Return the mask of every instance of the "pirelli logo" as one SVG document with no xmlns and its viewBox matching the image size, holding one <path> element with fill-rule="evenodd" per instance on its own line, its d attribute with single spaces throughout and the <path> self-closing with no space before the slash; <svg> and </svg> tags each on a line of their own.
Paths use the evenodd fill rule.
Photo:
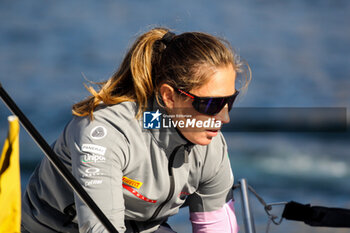
<svg viewBox="0 0 350 233">
<path fill-rule="evenodd" d="M 139 189 L 143 184 L 142 182 L 131 179 L 125 176 L 124 175 L 122 179 L 123 183 L 124 183 L 135 188 Z"/>
</svg>

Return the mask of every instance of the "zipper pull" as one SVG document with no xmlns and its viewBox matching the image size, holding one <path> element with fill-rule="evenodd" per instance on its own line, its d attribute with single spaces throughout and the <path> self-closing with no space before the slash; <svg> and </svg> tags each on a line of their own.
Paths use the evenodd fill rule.
<svg viewBox="0 0 350 233">
<path fill-rule="evenodd" d="M 184 163 L 188 163 L 188 158 L 192 148 L 193 148 L 194 144 L 189 142 L 190 143 L 185 144 L 184 147 Z"/>
</svg>

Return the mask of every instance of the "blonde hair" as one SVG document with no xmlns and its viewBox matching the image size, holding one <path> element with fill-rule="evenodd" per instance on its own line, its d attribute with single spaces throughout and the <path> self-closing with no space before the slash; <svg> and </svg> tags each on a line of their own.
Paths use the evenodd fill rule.
<svg viewBox="0 0 350 233">
<path fill-rule="evenodd" d="M 168 39 L 166 43 L 162 40 L 165 34 L 169 37 L 169 29 L 165 28 L 154 28 L 140 36 L 134 43 L 126 55 L 117 71 L 114 75 L 105 82 L 100 83 L 100 88 L 97 92 L 93 87 L 86 87 L 92 95 L 86 99 L 73 105 L 72 111 L 75 116 L 89 116 L 93 120 L 93 110 L 102 103 L 106 105 L 114 105 L 126 101 L 138 102 L 138 109 L 136 117 L 139 118 L 147 107 L 149 99 L 153 96 L 160 102 L 159 88 L 164 83 L 188 91 L 204 84 L 210 76 L 210 69 L 221 66 L 232 65 L 235 70 L 238 74 L 245 74 L 241 85 L 244 90 L 247 87 L 251 78 L 251 72 L 248 64 L 240 60 L 227 41 L 205 33 L 197 32 L 189 32 L 178 35 L 173 35 Z"/>
</svg>

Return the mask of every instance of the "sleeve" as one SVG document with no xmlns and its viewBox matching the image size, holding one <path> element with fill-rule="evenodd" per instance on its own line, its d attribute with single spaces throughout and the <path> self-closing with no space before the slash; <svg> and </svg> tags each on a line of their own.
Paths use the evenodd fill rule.
<svg viewBox="0 0 350 233">
<path fill-rule="evenodd" d="M 125 231 L 124 220 L 124 203 L 122 185 L 123 168 L 127 162 L 128 146 L 125 136 L 115 128 L 108 126 L 95 120 L 86 125 L 78 124 L 72 134 L 75 135 L 71 138 L 72 168 L 73 174 L 106 216 L 120 233 Z M 75 194 L 75 201 L 79 228 L 79 232 L 108 232 L 87 205 Z"/>
<path fill-rule="evenodd" d="M 233 176 L 231 168 L 225 141 L 221 134 L 221 145 L 216 143 L 208 149 L 205 161 L 203 165 L 202 175 L 199 186 L 195 193 L 191 194 L 189 197 L 190 218 L 193 230 L 194 233 L 238 233 L 238 227 L 233 205 L 234 201 L 232 195 Z M 217 148 L 221 148 L 220 156 L 218 156 Z"/>
</svg>

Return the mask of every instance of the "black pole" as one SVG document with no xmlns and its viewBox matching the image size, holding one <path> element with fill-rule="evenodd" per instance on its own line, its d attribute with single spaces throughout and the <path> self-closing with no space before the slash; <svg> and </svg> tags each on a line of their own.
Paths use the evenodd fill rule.
<svg viewBox="0 0 350 233">
<path fill-rule="evenodd" d="M 2 87 L 0 82 L 0 96 L 4 102 L 14 115 L 18 117 L 22 125 L 45 154 L 53 165 L 66 181 L 70 186 L 92 211 L 109 232 L 113 233 L 118 232 L 101 210 L 85 190 L 61 161 L 59 158 L 45 140 L 27 118 L 18 107 L 16 104 Z"/>
</svg>

